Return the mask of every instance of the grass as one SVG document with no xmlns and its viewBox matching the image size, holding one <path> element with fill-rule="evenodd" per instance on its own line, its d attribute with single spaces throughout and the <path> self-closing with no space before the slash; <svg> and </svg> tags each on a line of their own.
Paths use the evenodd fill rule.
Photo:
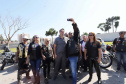
<svg viewBox="0 0 126 84">
<path fill-rule="evenodd" d="M 10 48 L 12 52 L 16 52 L 18 50 L 15 48 Z M 0 53 L 4 52 L 2 51 L 4 50 L 0 50 Z"/>
<path fill-rule="evenodd" d="M 106 46 L 107 44 L 110 45 L 114 43 L 112 42 L 105 42 Z"/>
</svg>

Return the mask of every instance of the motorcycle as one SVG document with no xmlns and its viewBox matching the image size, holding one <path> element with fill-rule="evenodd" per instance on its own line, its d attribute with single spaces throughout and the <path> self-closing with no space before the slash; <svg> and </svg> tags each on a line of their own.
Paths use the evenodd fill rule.
<svg viewBox="0 0 126 84">
<path fill-rule="evenodd" d="M 4 51 L 1 55 L 3 59 L 2 63 L 1 70 L 3 70 L 6 64 L 11 63 L 13 63 L 14 65 L 15 59 L 15 53 L 11 51 L 10 50 L 6 45 L 4 48 Z"/>
<path fill-rule="evenodd" d="M 111 66 L 112 64 L 112 60 L 115 56 L 114 52 L 111 50 L 112 49 L 110 46 L 106 46 L 106 49 L 102 48 L 102 55 L 101 60 L 99 64 L 101 68 L 107 68 Z M 111 49 L 109 49 L 107 48 L 110 47 Z M 110 51 L 111 51 L 111 52 L 110 53 Z"/>
</svg>

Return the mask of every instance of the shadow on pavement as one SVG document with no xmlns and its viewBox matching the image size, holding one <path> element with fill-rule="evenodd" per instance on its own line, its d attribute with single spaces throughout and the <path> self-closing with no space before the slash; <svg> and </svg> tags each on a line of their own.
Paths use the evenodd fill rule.
<svg viewBox="0 0 126 84">
<path fill-rule="evenodd" d="M 7 75 L 10 74 L 16 71 L 18 68 L 17 68 L 17 64 L 7 64 L 4 69 L 4 70 L 0 70 L 0 73 L 4 73 L 4 74 L 1 75 Z M 6 72 L 6 73 L 5 73 Z"/>
<path fill-rule="evenodd" d="M 116 59 L 113 59 L 113 62 L 111 66 L 109 68 L 111 69 L 106 68 L 108 69 L 101 69 L 102 74 L 107 73 L 108 79 L 106 80 L 102 80 L 102 84 L 125 84 L 125 82 L 124 78 L 126 78 L 126 75 L 124 77 L 124 73 L 125 75 L 126 73 L 126 71 L 123 70 L 123 67 L 120 71 L 116 71 L 116 67 L 117 63 L 116 64 Z M 101 76 L 104 77 L 104 75 Z"/>
</svg>

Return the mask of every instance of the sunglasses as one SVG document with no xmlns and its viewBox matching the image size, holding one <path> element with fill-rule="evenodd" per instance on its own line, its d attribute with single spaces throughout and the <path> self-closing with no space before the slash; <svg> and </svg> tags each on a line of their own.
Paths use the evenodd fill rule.
<svg viewBox="0 0 126 84">
<path fill-rule="evenodd" d="M 38 38 L 40 37 L 36 37 L 34 38 Z"/>
<path fill-rule="evenodd" d="M 123 34 L 125 32 L 121 32 L 118 34 Z"/>
<path fill-rule="evenodd" d="M 48 42 L 50 41 L 45 41 Z"/>
<path fill-rule="evenodd" d="M 91 36 L 95 36 L 93 35 L 88 35 Z"/>
<path fill-rule="evenodd" d="M 29 39 L 24 39 L 24 41 L 27 41 Z"/>
</svg>

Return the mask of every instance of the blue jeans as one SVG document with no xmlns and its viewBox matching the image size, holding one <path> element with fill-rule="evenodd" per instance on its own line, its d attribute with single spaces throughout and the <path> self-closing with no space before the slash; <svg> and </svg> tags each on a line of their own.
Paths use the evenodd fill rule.
<svg viewBox="0 0 126 84">
<path fill-rule="evenodd" d="M 124 68 L 126 71 L 126 52 L 118 52 L 117 50 L 116 54 L 117 58 L 117 68 L 120 68 L 121 66 L 121 60 L 123 60 Z"/>
<path fill-rule="evenodd" d="M 77 82 L 77 66 L 78 56 L 73 56 L 75 57 L 68 57 L 69 61 L 70 61 L 70 65 L 72 72 L 73 80 L 73 84 L 76 84 Z"/>
<path fill-rule="evenodd" d="M 40 67 L 41 63 L 41 59 L 36 59 L 38 60 L 30 60 L 31 67 L 33 72 L 34 77 L 39 76 Z"/>
</svg>

